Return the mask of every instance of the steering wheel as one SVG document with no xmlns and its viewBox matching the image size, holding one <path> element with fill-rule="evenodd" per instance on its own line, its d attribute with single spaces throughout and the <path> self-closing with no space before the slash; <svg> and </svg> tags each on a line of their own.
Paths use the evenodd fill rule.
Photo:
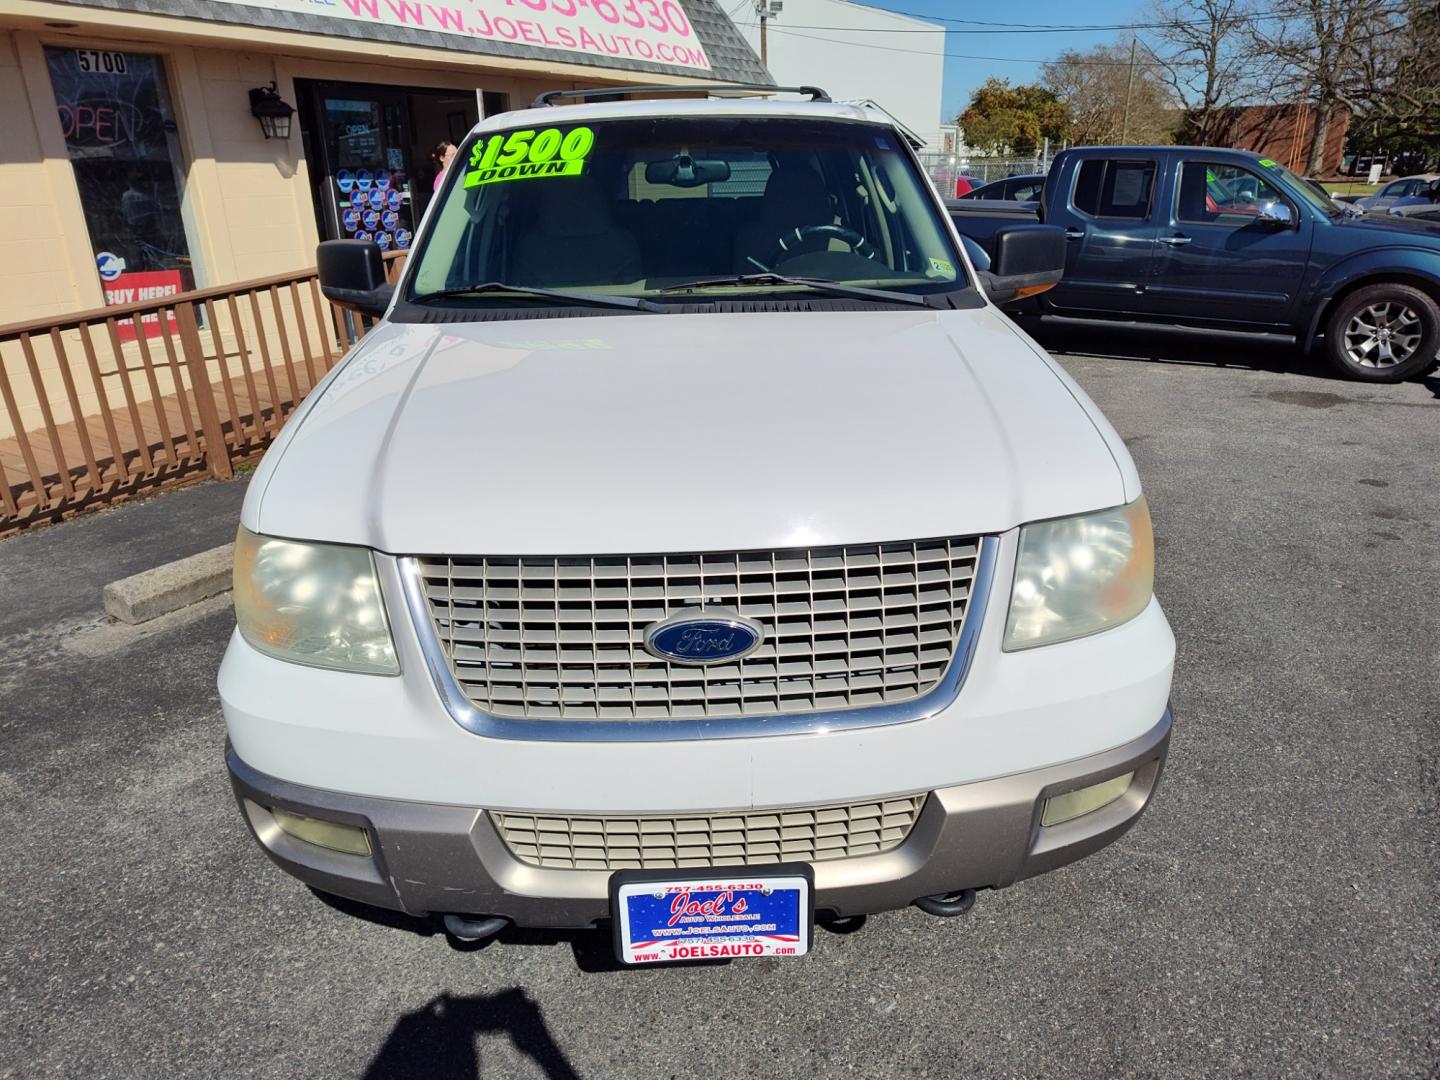
<svg viewBox="0 0 1440 1080">
<path fill-rule="evenodd" d="M 813 241 L 837 239 L 849 246 L 855 255 L 871 259 L 876 258 L 877 253 L 868 240 L 855 229 L 835 224 L 816 224 L 799 227 L 781 234 L 765 263 L 767 267 L 772 267 L 785 258 L 799 253 Z"/>
</svg>

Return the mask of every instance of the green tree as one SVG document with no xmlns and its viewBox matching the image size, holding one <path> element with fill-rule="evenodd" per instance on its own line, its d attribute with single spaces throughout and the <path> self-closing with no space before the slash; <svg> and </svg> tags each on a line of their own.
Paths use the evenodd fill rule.
<svg viewBox="0 0 1440 1080">
<path fill-rule="evenodd" d="M 1034 154 L 1045 138 L 1057 143 L 1067 135 L 1068 110 L 1053 91 L 1035 84 L 1024 84 L 1012 87 L 1007 80 L 992 77 L 974 92 L 968 107 L 957 119 L 969 145 L 989 153 Z"/>
</svg>

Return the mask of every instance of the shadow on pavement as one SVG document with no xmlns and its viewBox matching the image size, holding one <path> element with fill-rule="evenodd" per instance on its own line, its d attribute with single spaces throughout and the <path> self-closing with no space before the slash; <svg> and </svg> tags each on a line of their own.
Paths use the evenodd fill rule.
<svg viewBox="0 0 1440 1080">
<path fill-rule="evenodd" d="M 480 952 L 496 944 L 542 946 L 568 945 L 572 950 L 577 966 L 586 973 L 655 970 L 626 967 L 615 958 L 609 923 L 593 929 L 571 930 L 546 930 L 509 927 L 492 938 L 476 942 L 461 941 L 446 934 L 440 916 L 417 917 L 322 892 L 312 888 L 312 894 L 329 907 L 346 915 L 390 928 L 402 930 L 424 937 L 442 936 L 456 952 Z M 729 961 L 700 961 L 705 964 L 724 963 Z"/>
<path fill-rule="evenodd" d="M 483 1033 L 506 1034 L 517 1051 L 531 1059 L 547 1078 L 579 1078 L 547 1027 L 540 1006 L 518 987 L 492 994 L 455 997 L 448 992 L 435 997 L 420 1008 L 401 1017 L 363 1075 L 366 1080 L 399 1080 L 424 1077 L 428 1080 L 477 1080 L 482 1074 L 477 1038 Z"/>
</svg>

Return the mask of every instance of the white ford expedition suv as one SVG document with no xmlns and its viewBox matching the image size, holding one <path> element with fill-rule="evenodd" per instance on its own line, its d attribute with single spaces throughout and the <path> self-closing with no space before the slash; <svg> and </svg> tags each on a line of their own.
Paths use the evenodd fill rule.
<svg viewBox="0 0 1440 1080">
<path fill-rule="evenodd" d="M 727 94 L 596 103 L 573 91 L 482 121 L 459 149 L 393 288 L 370 239 L 322 243 L 318 263 L 326 296 L 379 321 L 293 416 L 250 483 L 235 551 L 236 630 L 219 674 L 234 791 L 256 840 L 279 866 L 320 890 L 407 913 L 443 915 L 452 934 L 479 939 L 507 926 L 583 928 L 610 921 L 624 962 L 805 953 L 814 921 L 916 905 L 938 916 L 967 911 L 978 889 L 1003 887 L 1097 851 L 1133 826 L 1155 791 L 1168 746 L 1174 639 L 1152 591 L 1154 541 L 1137 473 L 1119 436 L 1068 376 L 995 305 L 1057 281 L 1064 234 L 1021 224 L 997 233 L 990 266 L 968 256 L 910 147 L 888 117 L 808 89 L 797 97 Z"/>
</svg>

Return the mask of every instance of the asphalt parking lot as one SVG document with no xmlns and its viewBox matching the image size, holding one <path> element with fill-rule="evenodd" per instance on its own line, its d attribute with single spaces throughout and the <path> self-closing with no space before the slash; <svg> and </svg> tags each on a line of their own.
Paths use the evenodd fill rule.
<svg viewBox="0 0 1440 1080">
<path fill-rule="evenodd" d="M 232 621 L 222 598 L 140 633 L 105 625 L 99 602 L 103 582 L 226 541 L 232 533 L 244 483 L 206 484 L 0 542 L 0 1076 L 459 1077 L 487 1076 L 1435 1076 L 1440 1069 L 1440 608 L 1440 377 L 1391 387 L 1337 382 L 1300 366 L 1285 346 L 1047 327 L 1042 335 L 1127 439 L 1146 485 L 1157 529 L 1159 592 L 1179 639 L 1174 743 L 1159 797 L 1135 831 L 1094 859 L 981 899 L 970 916 L 940 921 L 913 909 L 874 917 L 854 934 L 820 932 L 810 958 L 642 971 L 615 970 L 606 935 L 508 934 L 478 950 L 454 949 L 433 923 L 328 905 L 272 867 L 245 833 L 224 777 L 214 676 Z"/>
</svg>

